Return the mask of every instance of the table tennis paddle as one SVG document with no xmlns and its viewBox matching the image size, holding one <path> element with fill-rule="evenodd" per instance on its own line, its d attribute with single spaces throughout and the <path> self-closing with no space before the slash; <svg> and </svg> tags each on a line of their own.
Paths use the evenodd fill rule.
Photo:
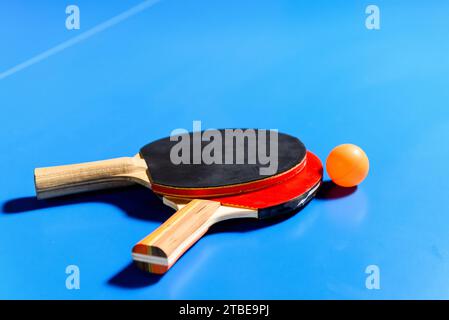
<svg viewBox="0 0 449 320">
<path fill-rule="evenodd" d="M 132 258 L 140 268 L 151 273 L 163 274 L 177 261 L 179 257 L 203 236 L 212 225 L 223 220 L 242 218 L 252 218 L 263 219 L 278 216 L 299 210 L 313 198 L 321 184 L 323 168 L 320 160 L 310 152 L 307 152 L 307 161 L 303 170 L 299 173 L 286 180 L 262 189 L 240 194 L 213 198 L 206 200 L 195 200 L 164 197 L 164 203 L 178 210 L 174 215 L 152 233 L 135 245 L 132 251 Z"/>
<path fill-rule="evenodd" d="M 282 181 L 295 175 L 303 169 L 307 161 L 305 145 L 298 139 L 283 133 L 277 133 L 278 160 L 277 170 L 273 174 L 265 175 L 260 175 L 260 169 L 267 166 L 257 159 L 256 163 L 247 163 L 248 154 L 244 151 L 245 159 L 243 164 L 174 164 L 170 158 L 170 152 L 177 142 L 167 137 L 145 145 L 136 156 L 77 164 L 35 169 L 35 178 L 36 194 L 39 199 L 47 198 L 138 183 L 153 190 L 157 194 L 180 197 L 193 198 L 217 197 L 260 189 Z M 227 149 L 223 143 L 223 153 L 226 158 L 231 151 L 233 158 L 235 151 L 240 149 L 245 150 L 248 141 L 235 139 L 235 149 Z M 243 130 L 247 129 L 224 129 L 218 130 L 223 136 L 226 130 Z M 205 148 L 209 141 L 201 141 L 201 148 Z M 255 130 L 259 133 L 263 131 L 269 137 L 270 130 Z M 191 141 L 194 133 L 186 133 Z M 267 138 L 267 145 L 272 142 Z"/>
</svg>

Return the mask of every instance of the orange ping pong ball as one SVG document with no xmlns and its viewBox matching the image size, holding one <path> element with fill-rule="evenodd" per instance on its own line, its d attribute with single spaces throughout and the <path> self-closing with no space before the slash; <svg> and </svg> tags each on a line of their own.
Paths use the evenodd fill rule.
<svg viewBox="0 0 449 320">
<path fill-rule="evenodd" d="M 361 148 L 353 144 L 343 144 L 334 148 L 327 157 L 326 164 L 326 170 L 329 176 L 335 184 L 344 187 L 352 187 L 361 183 L 367 176 L 369 169 L 369 161 L 367 156 Z"/>
</svg>

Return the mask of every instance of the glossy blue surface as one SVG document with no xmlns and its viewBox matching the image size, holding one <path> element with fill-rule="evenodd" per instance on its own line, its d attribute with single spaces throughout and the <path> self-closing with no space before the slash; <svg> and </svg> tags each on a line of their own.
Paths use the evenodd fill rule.
<svg viewBox="0 0 449 320">
<path fill-rule="evenodd" d="M 113 299 L 253 299 L 298 299 L 449 298 L 449 214 L 448 197 L 449 123 L 449 3 L 445 1 L 376 1 L 381 13 L 381 30 L 365 29 L 365 9 L 369 2 L 357 1 L 249 1 L 165 0 L 99 33 L 0 81 L 0 209 L 0 298 Z M 370 157 L 371 171 L 366 181 L 351 193 L 333 189 L 308 205 L 302 212 L 288 219 L 264 223 L 250 221 L 230 223 L 217 227 L 188 251 L 168 273 L 161 277 L 144 274 L 132 267 L 130 253 L 132 246 L 172 214 L 146 189 L 138 188 L 76 196 L 59 200 L 38 202 L 34 197 L 33 168 L 132 155 L 146 142 L 168 135 L 174 128 L 191 128 L 193 120 L 201 120 L 204 128 L 233 127 L 275 128 L 299 137 L 323 160 L 335 145 L 350 142 L 361 146 Z M 68 31 L 65 27 L 65 3 L 20 0 L 0 3 L 0 73 L 84 32 L 140 3 L 136 0 L 100 2 L 76 0 L 81 12 L 81 30 Z M 67 290 L 65 268 L 74 263 L 81 271 L 81 290 Z M 380 290 L 367 290 L 365 269 L 369 264 L 380 267 Z"/>
</svg>

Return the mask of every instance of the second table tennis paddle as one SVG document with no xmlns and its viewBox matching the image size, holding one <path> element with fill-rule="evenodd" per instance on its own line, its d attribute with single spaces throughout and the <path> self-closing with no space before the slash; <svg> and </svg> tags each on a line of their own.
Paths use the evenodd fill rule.
<svg viewBox="0 0 449 320">
<path fill-rule="evenodd" d="M 263 219 L 281 215 L 298 210 L 314 197 L 322 181 L 322 163 L 313 153 L 307 152 L 307 162 L 303 170 L 291 178 L 263 189 L 241 194 L 221 197 L 216 197 L 209 200 L 199 200 L 181 199 L 165 197 L 164 203 L 178 210 L 173 216 L 151 234 L 134 246 L 132 255 L 133 259 L 141 269 L 150 272 L 160 274 L 164 273 L 177 261 L 180 256 L 206 233 L 210 226 L 224 220 L 240 218 L 252 218 Z"/>
</svg>

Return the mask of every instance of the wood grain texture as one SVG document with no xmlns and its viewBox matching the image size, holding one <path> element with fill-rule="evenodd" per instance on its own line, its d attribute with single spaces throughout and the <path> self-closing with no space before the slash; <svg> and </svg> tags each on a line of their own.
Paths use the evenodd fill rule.
<svg viewBox="0 0 449 320">
<path fill-rule="evenodd" d="M 125 157 L 107 160 L 76 164 L 34 169 L 34 174 L 36 194 L 39 199 L 49 198 L 89 191 L 125 186 L 137 183 L 141 184 L 147 187 L 151 187 L 149 179 L 146 171 L 147 167 L 145 162 L 138 154 L 134 157 Z"/>
<path fill-rule="evenodd" d="M 154 231 L 153 233 L 142 240 L 133 248 L 132 256 L 137 266 L 143 270 L 148 272 L 160 274 L 165 273 L 177 260 L 186 251 L 207 232 L 210 226 L 220 221 L 238 218 L 257 218 L 258 214 L 257 210 L 253 210 L 242 208 L 238 208 L 220 205 L 218 202 L 206 200 L 193 200 L 169 197 L 164 197 L 162 202 L 178 211 L 163 225 Z M 184 229 L 184 241 L 173 233 L 179 229 Z M 187 225 L 177 226 L 176 230 L 171 228 L 178 224 L 183 224 L 187 222 Z M 205 202 L 211 205 L 205 206 Z M 166 249 L 165 244 L 168 245 Z M 200 209 L 200 215 L 198 215 Z"/>
<path fill-rule="evenodd" d="M 209 228 L 215 222 L 214 215 L 220 206 L 219 202 L 204 200 L 193 200 L 184 206 L 155 231 L 135 245 L 133 249 L 133 259 L 138 262 L 138 265 L 145 270 L 155 273 L 163 273 L 167 271 L 185 251 L 193 245 Z"/>
</svg>

